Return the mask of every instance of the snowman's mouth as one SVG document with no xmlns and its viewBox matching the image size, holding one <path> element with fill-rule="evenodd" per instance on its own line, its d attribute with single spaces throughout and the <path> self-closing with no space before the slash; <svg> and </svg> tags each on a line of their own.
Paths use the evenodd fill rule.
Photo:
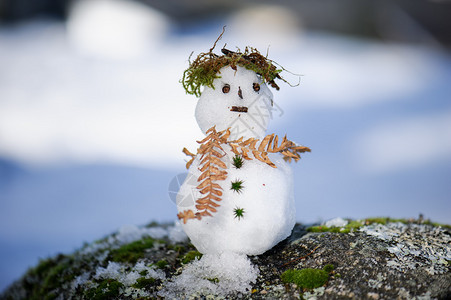
<svg viewBox="0 0 451 300">
<path fill-rule="evenodd" d="M 231 107 L 230 111 L 237 112 L 242 112 L 247 113 L 248 111 L 248 107 L 240 106 L 232 106 L 232 109 Z"/>
</svg>

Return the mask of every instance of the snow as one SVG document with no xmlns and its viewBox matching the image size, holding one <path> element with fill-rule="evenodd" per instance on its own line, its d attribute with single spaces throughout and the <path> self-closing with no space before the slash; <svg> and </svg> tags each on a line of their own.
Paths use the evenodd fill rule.
<svg viewBox="0 0 451 300">
<path fill-rule="evenodd" d="M 212 217 L 205 217 L 201 220 L 193 219 L 182 225 L 192 242 L 201 253 L 220 253 L 227 251 L 243 254 L 254 255 L 262 254 L 290 235 L 295 222 L 295 213 L 292 170 L 280 154 L 270 154 L 269 158 L 277 166 L 274 168 L 256 159 L 244 160 L 243 166 L 239 169 L 232 166 L 234 155 L 229 145 L 223 145 L 225 156 L 220 159 L 228 166 L 227 170 L 228 174 L 226 180 L 214 181 L 223 188 L 220 205 Z M 229 67 L 225 67 L 220 70 L 220 78 L 214 79 L 214 89 L 206 86 L 196 108 L 196 120 L 203 131 L 215 126 L 218 131 L 231 127 L 232 133 L 228 140 L 234 140 L 240 137 L 249 138 L 263 138 L 270 118 L 272 94 L 267 87 L 253 71 L 238 67 L 236 71 Z M 200 156 L 198 156 L 189 169 L 189 173 L 177 196 L 177 203 L 179 212 L 190 210 L 197 212 L 195 201 L 203 196 L 196 188 L 200 174 Z M 243 189 L 239 192 L 231 189 L 232 181 L 243 180 Z M 248 113 L 231 111 L 232 106 L 248 107 Z M 233 213 L 237 209 L 244 209 L 244 216 L 237 218 Z M 229 93 L 223 93 L 223 87 L 227 83 L 230 87 Z M 254 91 L 253 83 L 260 83 L 260 91 Z M 240 89 L 242 98 L 237 93 Z"/>
<path fill-rule="evenodd" d="M 161 227 L 149 227 L 151 228 L 141 227 L 141 228 L 135 225 L 124 225 L 119 229 L 118 234 L 110 238 L 117 241 L 121 244 L 127 244 L 140 239 L 144 236 L 149 236 L 153 238 L 159 239 L 164 237 L 168 235 L 168 231 Z"/>
<path fill-rule="evenodd" d="M 140 272 L 147 271 L 145 278 L 165 279 L 165 275 L 163 271 L 157 270 L 153 267 L 146 266 L 143 261 L 139 261 L 130 271 L 126 271 L 129 267 L 126 265 L 115 262 L 109 261 L 107 268 L 99 267 L 97 269 L 94 278 L 99 279 L 115 279 L 127 286 L 131 286 L 135 283 L 137 279 L 141 277 Z"/>
<path fill-rule="evenodd" d="M 292 174 L 290 166 L 285 162 L 281 156 L 276 154 L 268 156 L 276 164 L 277 168 L 273 168 L 258 160 L 246 161 L 240 169 L 232 167 L 227 168 L 228 177 L 225 181 L 216 181 L 222 187 L 223 195 L 217 212 L 211 217 L 206 217 L 201 220 L 193 219 L 182 225 L 189 238 L 199 251 L 203 253 L 220 253 L 224 251 L 231 251 L 253 255 L 257 255 L 263 253 L 291 234 L 292 229 L 295 223 L 295 215 Z M 179 211 L 190 209 L 195 210 L 194 202 L 201 196 L 195 185 L 187 179 L 182 186 L 178 197 Z M 242 180 L 244 187 L 242 192 L 238 193 L 230 189 L 231 181 L 237 179 Z M 195 160 L 189 171 L 196 179 L 201 173 L 198 169 L 198 160 Z M 235 218 L 233 212 L 236 207 L 244 208 L 244 214 L 242 218 Z M 233 155 L 228 149 L 226 158 L 230 160 Z"/>
<path fill-rule="evenodd" d="M 267 85 L 263 83 L 256 73 L 239 66 L 236 71 L 227 66 L 218 71 L 220 78 L 213 81 L 214 88 L 206 87 L 203 91 L 199 99 L 196 107 L 195 116 L 199 126 L 204 133 L 210 128 L 214 126 L 219 131 L 232 127 L 230 139 L 235 140 L 242 136 L 246 139 L 252 137 L 260 138 L 264 135 L 269 123 L 271 116 L 271 103 L 273 96 Z M 247 107 L 249 113 L 238 113 L 231 110 L 232 106 L 236 106 Z M 222 89 L 225 84 L 229 84 L 231 90 L 227 93 L 223 93 Z M 253 89 L 253 83 L 260 83 L 260 91 L 256 92 Z M 237 95 L 240 88 L 242 92 L 242 99 Z"/>
<path fill-rule="evenodd" d="M 147 227 L 142 227 L 130 224 L 122 226 L 117 233 L 109 237 L 107 241 L 93 243 L 80 250 L 84 254 L 97 252 L 97 251 L 102 249 L 117 248 L 123 245 L 128 244 L 146 237 L 157 239 L 168 237 L 171 243 L 174 243 L 186 241 L 187 237 L 179 222 L 175 220 L 174 225 L 162 227 L 163 226 Z M 108 256 L 107 251 L 103 255 Z"/>
<path fill-rule="evenodd" d="M 72 283 L 72 288 L 73 290 L 77 289 L 77 287 L 84 285 L 89 279 L 90 278 L 90 274 L 86 272 L 76 277 Z"/>
<path fill-rule="evenodd" d="M 166 283 L 165 288 L 158 294 L 168 299 L 173 299 L 181 295 L 190 295 L 196 293 L 222 295 L 224 296 L 236 292 L 245 292 L 251 289 L 250 283 L 255 283 L 257 277 L 259 273 L 258 268 L 252 265 L 246 255 L 228 252 L 219 254 L 206 254 L 199 260 L 195 260 L 185 267 L 182 273 Z"/>
<path fill-rule="evenodd" d="M 339 217 L 328 220 L 322 224 L 326 226 L 327 227 L 342 227 L 347 225 L 348 223 L 349 222 L 340 217 Z"/>
<path fill-rule="evenodd" d="M 127 244 L 141 239 L 144 237 L 148 236 L 155 239 L 160 239 L 164 237 L 169 237 L 170 241 L 174 243 L 184 241 L 188 238 L 183 231 L 179 222 L 175 221 L 173 225 L 166 227 L 157 226 L 153 227 L 139 227 L 131 224 L 122 226 L 119 230 L 117 234 L 109 238 L 109 243 L 114 243 L 120 245 Z"/>
<path fill-rule="evenodd" d="M 182 227 L 180 223 L 181 222 L 176 221 L 174 226 L 168 228 L 168 237 L 171 242 L 174 243 L 182 242 L 186 240 L 187 238 L 187 236 Z"/>
</svg>

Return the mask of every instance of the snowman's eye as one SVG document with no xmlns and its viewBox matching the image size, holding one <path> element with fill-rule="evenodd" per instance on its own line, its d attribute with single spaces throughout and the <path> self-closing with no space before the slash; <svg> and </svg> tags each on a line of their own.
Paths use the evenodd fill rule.
<svg viewBox="0 0 451 300">
<path fill-rule="evenodd" d="M 229 84 L 225 84 L 222 89 L 222 92 L 225 93 L 229 93 L 230 91 L 230 85 Z"/>
<path fill-rule="evenodd" d="M 253 89 L 256 93 L 257 92 L 260 90 L 260 85 L 257 83 L 253 83 Z"/>
</svg>

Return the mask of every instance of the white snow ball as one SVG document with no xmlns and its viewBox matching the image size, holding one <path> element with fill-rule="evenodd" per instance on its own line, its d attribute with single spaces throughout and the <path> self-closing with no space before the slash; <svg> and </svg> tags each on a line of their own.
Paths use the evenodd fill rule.
<svg viewBox="0 0 451 300">
<path fill-rule="evenodd" d="M 200 220 L 193 219 L 182 225 L 184 229 L 194 246 L 202 253 L 221 253 L 227 251 L 251 255 L 259 255 L 270 249 L 278 243 L 289 236 L 295 224 L 295 212 L 292 170 L 279 154 L 269 154 L 269 158 L 278 168 L 274 168 L 256 159 L 244 161 L 243 166 L 239 169 L 232 167 L 227 169 L 228 174 L 226 180 L 214 182 L 222 186 L 222 200 L 218 202 L 217 212 Z M 195 200 L 201 198 L 202 194 L 189 182 L 184 182 L 177 196 L 178 211 L 191 210 L 197 212 Z M 189 170 L 196 178 L 200 176 L 199 161 L 195 160 Z M 242 182 L 243 189 L 239 192 L 231 189 L 231 183 L 238 180 Z M 234 154 L 225 148 L 226 155 L 222 160 L 233 160 Z M 241 217 L 236 216 L 236 209 L 242 209 L 243 213 Z M 191 204 L 184 198 L 192 192 Z"/>
<path fill-rule="evenodd" d="M 273 95 L 269 89 L 259 76 L 253 71 L 237 66 L 237 70 L 233 70 L 229 65 L 219 70 L 219 77 L 213 81 L 214 88 L 209 87 L 205 87 L 198 101 L 195 113 L 195 116 L 199 126 L 204 133 L 210 128 L 215 126 L 218 131 L 231 127 L 231 138 L 232 140 L 242 136 L 246 138 L 254 137 L 258 138 L 263 137 L 271 117 L 271 108 Z"/>
</svg>

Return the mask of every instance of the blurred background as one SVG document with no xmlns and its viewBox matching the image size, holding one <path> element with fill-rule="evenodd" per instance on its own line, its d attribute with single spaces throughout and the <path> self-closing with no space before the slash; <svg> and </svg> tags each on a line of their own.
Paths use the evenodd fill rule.
<svg viewBox="0 0 451 300">
<path fill-rule="evenodd" d="M 61 252 L 70 252 L 127 224 L 143 225 L 153 221 L 173 223 L 176 219 L 176 208 L 168 193 L 176 184 L 169 185 L 176 175 L 183 178 L 185 158 L 181 151 L 185 146 L 194 151 L 202 135 L 193 116 L 197 98 L 185 94 L 179 81 L 191 55 L 208 51 L 226 24 L 227 29 L 216 51 L 226 44 L 230 50 L 252 45 L 292 72 L 302 75 L 300 86 L 293 87 L 280 83 L 281 91 L 273 91 L 277 109 L 267 133 L 287 134 L 289 138 L 312 149 L 294 168 L 296 188 L 297 220 L 302 223 L 320 222 L 335 217 L 361 218 L 379 216 L 415 218 L 422 214 L 433 221 L 451 224 L 451 1 L 291 0 L 275 1 L 195 0 L 140 1 L 124 0 L 0 0 L 0 291 L 41 258 Z M 286 80 L 296 84 L 298 78 L 286 72 Z"/>
</svg>

